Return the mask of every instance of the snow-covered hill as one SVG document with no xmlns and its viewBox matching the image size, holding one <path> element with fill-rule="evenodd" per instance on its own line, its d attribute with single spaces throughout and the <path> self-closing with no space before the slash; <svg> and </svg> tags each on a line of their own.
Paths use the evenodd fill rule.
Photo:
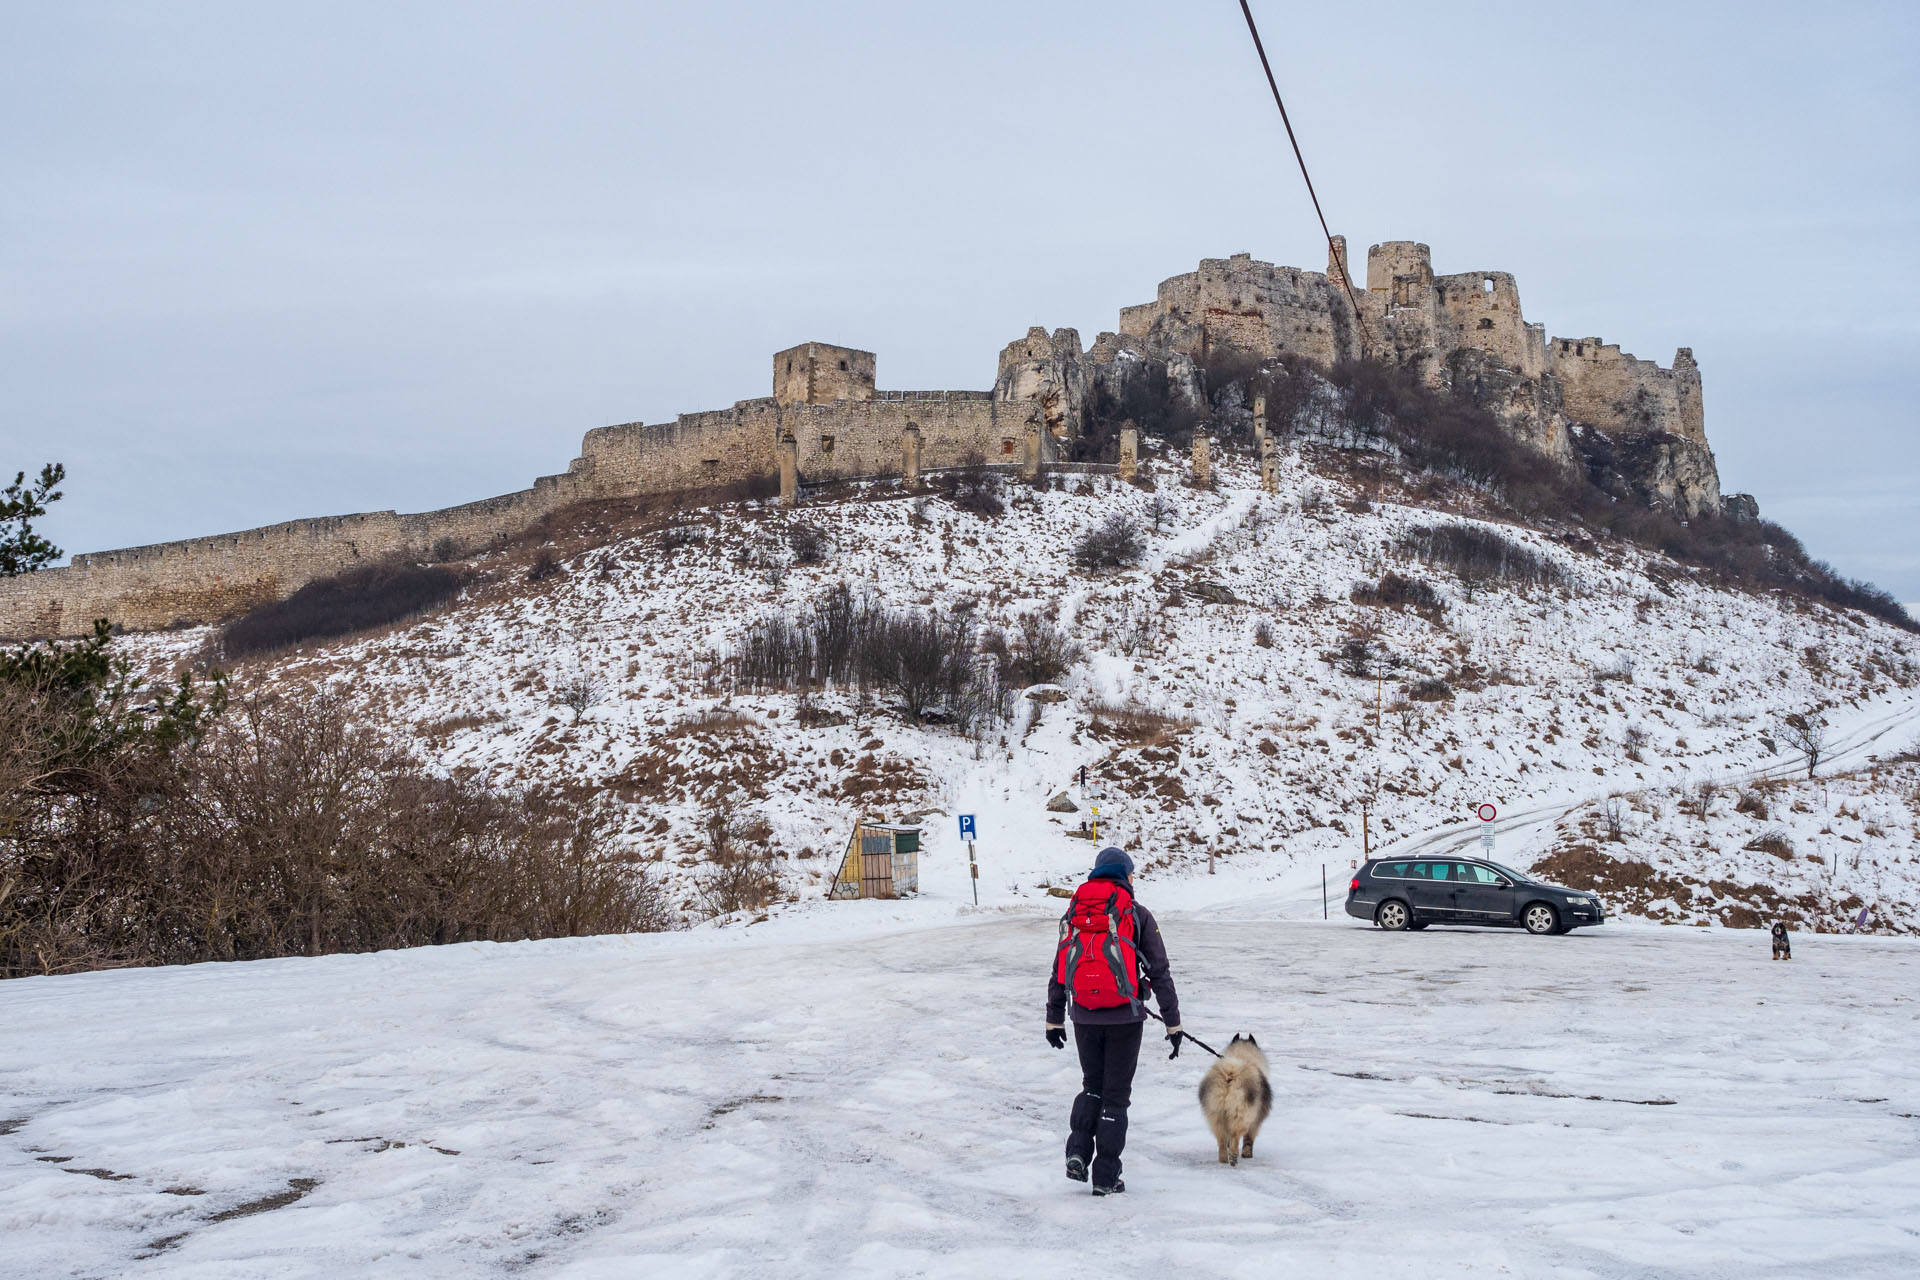
<svg viewBox="0 0 1920 1280">
<path fill-rule="evenodd" d="M 382 635 L 242 669 L 242 683 L 330 680 L 456 775 L 564 789 L 612 814 L 625 839 L 650 853 L 694 915 L 702 819 L 719 802 L 766 824 L 792 895 L 816 901 L 834 870 L 854 818 L 930 815 L 933 861 L 953 853 L 948 814 L 980 815 L 984 903 L 1018 902 L 1074 875 L 1088 860 L 1081 767 L 1100 800 L 1102 836 L 1135 848 L 1150 878 L 1203 874 L 1208 860 L 1248 884 L 1345 867 L 1361 853 L 1363 803 L 1374 847 L 1464 820 L 1481 801 L 1528 812 L 1632 793 L 1637 813 L 1622 851 L 1670 876 L 1772 885 L 1782 863 L 1746 852 L 1747 825 L 1663 823 L 1678 807 L 1657 797 L 1708 779 L 1794 771 L 1798 760 L 1779 735 L 1783 716 L 1818 711 L 1835 729 L 1881 724 L 1880 736 L 1838 765 L 1894 756 L 1920 740 L 1920 642 L 1876 620 L 1798 601 L 1712 589 L 1660 557 L 1359 494 L 1310 450 L 1285 453 L 1278 494 L 1263 494 L 1245 461 L 1225 461 L 1216 491 L 1194 491 L 1165 478 L 1153 494 L 1102 476 L 1065 476 L 1044 492 L 1014 485 L 997 519 L 881 485 L 816 499 L 796 516 L 753 502 L 637 524 L 602 546 L 573 545 L 557 578 L 529 585 L 505 555 L 480 561 L 484 581 L 453 609 Z M 1056 619 L 1084 651 L 1059 687 L 1021 700 L 1011 720 L 980 736 L 907 723 L 876 695 L 759 693 L 734 686 L 726 665 L 750 624 L 774 611 L 795 615 L 840 581 L 897 606 L 954 612 L 996 628 L 1036 610 Z M 1777 895 L 1809 927 L 1832 927 L 1872 904 L 1877 928 L 1911 930 L 1919 897 L 1912 789 L 1884 788 L 1873 802 L 1886 843 Z M 1471 583 L 1406 551 L 1411 530 L 1453 523 L 1489 527 L 1560 568 L 1566 587 Z M 1116 511 L 1134 514 L 1149 533 L 1140 568 L 1090 576 L 1070 560 L 1075 537 Z M 1357 605 L 1352 588 L 1392 569 L 1435 586 L 1440 610 Z M 1348 674 L 1341 647 L 1357 633 L 1395 663 L 1382 680 Z M 792 564 L 786 525 L 796 517 L 826 535 L 824 563 Z M 1501 853 L 1522 863 L 1578 842 L 1536 827 Z M 205 639 L 189 632 L 146 642 L 163 659 Z M 591 691 L 584 712 L 559 705 L 564 685 Z M 1045 803 L 1064 789 L 1082 812 L 1049 813 Z M 1687 918 L 1725 916 L 1697 899 Z"/>
<path fill-rule="evenodd" d="M 956 876 L 937 889 L 947 924 L 903 928 L 926 904 L 863 903 L 743 929 L 94 973 L 0 983 L 0 1277 L 769 1277 L 1026 1276 L 1084 1269 L 1091 1249 L 1116 1276 L 1909 1277 L 1920 1265 L 1920 1162 L 1913 1157 L 1920 1104 L 1919 944 L 1910 939 L 1802 935 L 1790 965 L 1769 962 L 1764 935 L 1620 925 L 1550 939 L 1490 930 L 1386 935 L 1356 921 L 1301 921 L 1300 903 L 1245 898 L 1229 911 L 1161 912 L 1190 1030 L 1214 1043 L 1252 1031 L 1272 1056 L 1278 1105 L 1251 1162 L 1221 1167 L 1192 1095 L 1206 1057 L 1142 1054 L 1122 1201 L 1098 1201 L 1060 1175 L 1060 1145 L 1077 1069 L 1041 1041 L 1041 987 L 1054 929 L 1040 906 L 955 913 Z"/>
</svg>

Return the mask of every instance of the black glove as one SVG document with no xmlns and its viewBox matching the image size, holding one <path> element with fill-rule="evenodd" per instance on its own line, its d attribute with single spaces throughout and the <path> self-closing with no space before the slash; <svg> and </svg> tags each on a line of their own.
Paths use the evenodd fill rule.
<svg viewBox="0 0 1920 1280">
<path fill-rule="evenodd" d="M 1046 1031 L 1046 1039 L 1049 1045 L 1056 1049 L 1063 1049 L 1066 1042 L 1066 1033 L 1064 1027 L 1049 1027 Z"/>
<path fill-rule="evenodd" d="M 1171 1047 L 1169 1061 L 1179 1056 L 1180 1050 L 1185 1037 L 1184 1032 L 1178 1029 L 1169 1031 L 1166 1037 Z"/>
</svg>

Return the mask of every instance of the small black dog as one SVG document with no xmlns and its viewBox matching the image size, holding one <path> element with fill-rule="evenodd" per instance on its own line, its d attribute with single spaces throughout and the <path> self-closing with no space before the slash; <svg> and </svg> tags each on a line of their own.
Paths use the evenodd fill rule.
<svg viewBox="0 0 1920 1280">
<path fill-rule="evenodd" d="M 1791 949 L 1789 933 L 1784 922 L 1776 922 L 1771 928 L 1772 948 L 1772 959 L 1777 960 L 1791 960 Z"/>
</svg>

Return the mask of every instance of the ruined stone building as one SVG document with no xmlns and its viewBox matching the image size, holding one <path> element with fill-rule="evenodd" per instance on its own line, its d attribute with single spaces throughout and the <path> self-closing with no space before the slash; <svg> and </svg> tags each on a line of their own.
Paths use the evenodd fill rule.
<svg viewBox="0 0 1920 1280">
<path fill-rule="evenodd" d="M 0 582 L 0 638 L 75 634 L 100 616 L 134 630 L 216 619 L 291 593 L 307 582 L 359 563 L 426 558 L 434 548 L 474 551 L 523 532 L 545 514 L 575 503 L 776 482 L 788 498 L 802 485 L 837 479 L 901 476 L 978 461 L 1037 469 L 1062 458 L 1083 428 L 1097 391 L 1116 392 L 1149 367 L 1198 396 L 1198 369 L 1227 348 L 1265 359 L 1289 353 L 1326 364 L 1367 356 L 1395 361 L 1489 409 L 1507 429 L 1565 467 L 1609 465 L 1641 499 L 1691 517 L 1721 508 L 1718 477 L 1704 431 L 1700 376 L 1689 349 L 1680 348 L 1670 369 L 1637 359 L 1596 338 L 1551 338 L 1524 319 L 1513 276 L 1493 271 L 1434 276 L 1427 245 L 1394 241 L 1370 248 L 1364 289 L 1346 276 L 1344 239 L 1337 237 L 1326 274 L 1234 256 L 1162 282 L 1154 301 L 1122 309 L 1117 333 L 1103 333 L 1085 350 L 1076 330 L 1033 328 L 1002 350 L 991 391 L 890 391 L 877 389 L 875 353 L 818 342 L 803 343 L 773 356 L 771 395 L 657 424 L 632 423 L 590 430 L 566 473 L 538 478 L 531 488 L 459 507 L 408 515 L 388 511 L 298 520 L 254 530 L 73 557 L 70 565 Z"/>
</svg>

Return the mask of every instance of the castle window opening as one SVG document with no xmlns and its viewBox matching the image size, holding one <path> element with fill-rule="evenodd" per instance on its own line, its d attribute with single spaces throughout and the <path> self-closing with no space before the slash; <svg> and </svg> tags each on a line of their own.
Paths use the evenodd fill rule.
<svg viewBox="0 0 1920 1280">
<path fill-rule="evenodd" d="M 1486 278 L 1483 283 L 1484 292 L 1488 293 L 1492 293 L 1495 287 L 1494 282 L 1491 278 Z"/>
<path fill-rule="evenodd" d="M 820 438 L 820 452 L 824 454 L 833 454 L 835 446 L 835 436 L 828 434 L 823 434 Z"/>
<path fill-rule="evenodd" d="M 1576 345 L 1575 355 L 1584 355 L 1584 343 L 1580 343 Z"/>
<path fill-rule="evenodd" d="M 1479 320 L 1478 328 L 1482 330 L 1489 330 L 1493 328 L 1493 320 L 1489 317 L 1484 317 Z"/>
<path fill-rule="evenodd" d="M 843 359 L 838 362 L 840 371 L 848 371 L 848 362 Z"/>
<path fill-rule="evenodd" d="M 1001 452 L 1004 455 L 1013 455 L 1016 451 L 1016 442 L 1010 438 L 1003 438 Z"/>
</svg>

